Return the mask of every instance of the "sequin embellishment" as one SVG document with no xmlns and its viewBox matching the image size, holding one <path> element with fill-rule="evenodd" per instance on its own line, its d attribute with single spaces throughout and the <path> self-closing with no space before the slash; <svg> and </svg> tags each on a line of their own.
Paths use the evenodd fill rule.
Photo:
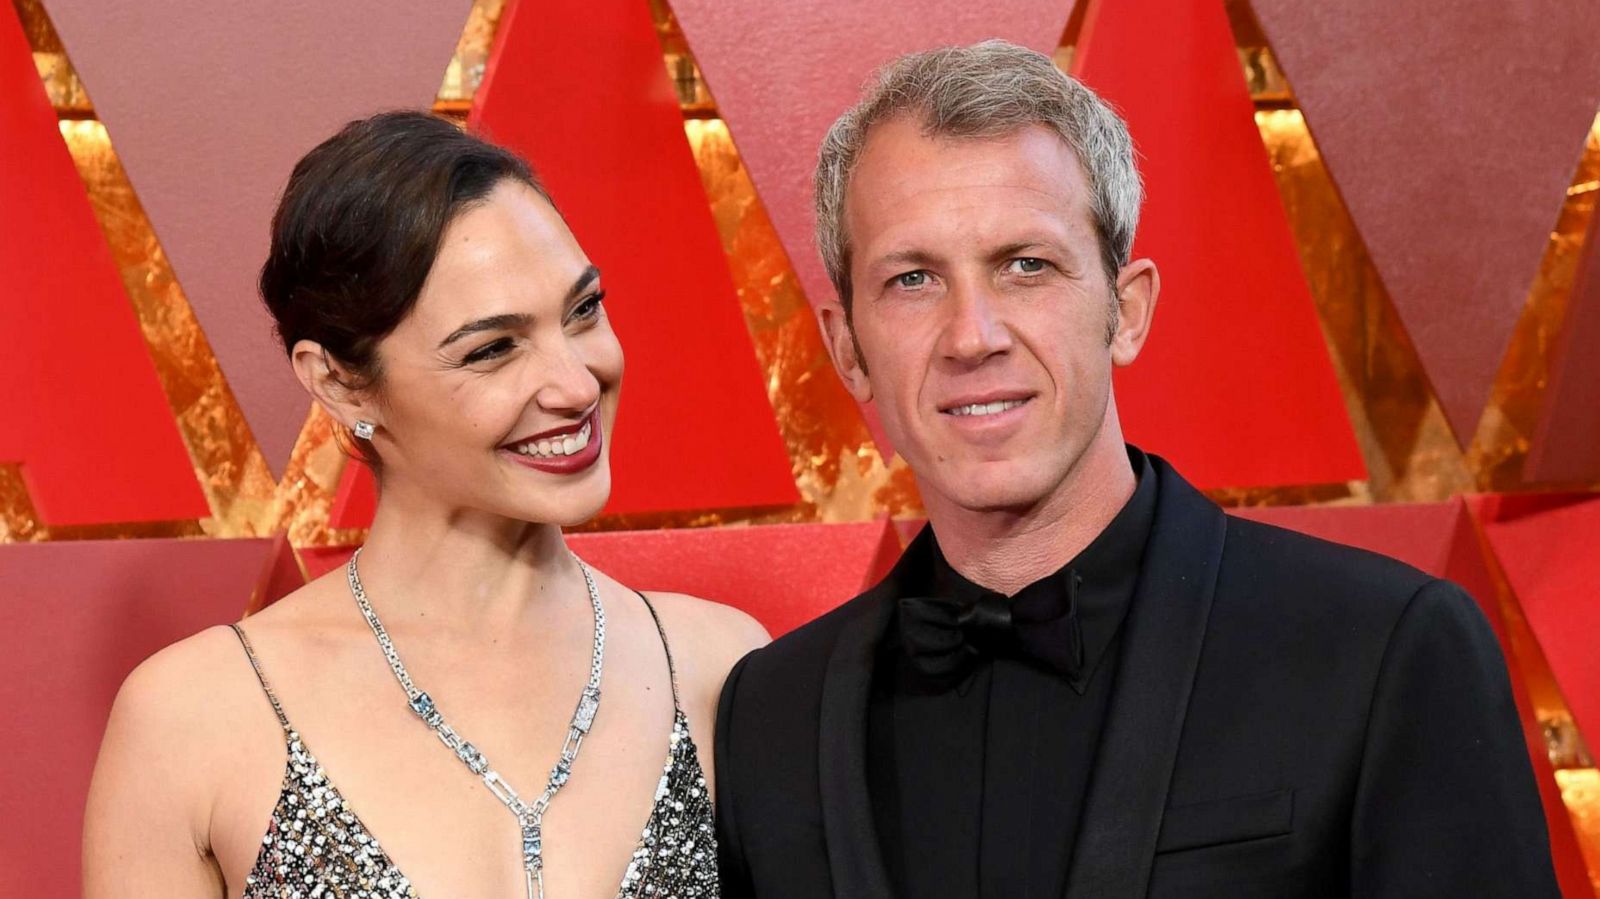
<svg viewBox="0 0 1600 899">
<path fill-rule="evenodd" d="M 720 894 L 717 870 L 717 851 L 710 794 L 685 717 L 678 712 L 672 733 L 669 757 L 656 792 L 656 801 L 639 845 L 624 876 L 618 899 L 641 897 L 673 897 L 677 899 L 716 899 Z"/>
<path fill-rule="evenodd" d="M 347 805 L 295 731 L 287 731 L 289 761 L 279 800 L 273 811 L 254 866 L 246 878 L 243 899 L 306 899 L 326 897 L 349 897 L 353 899 L 417 899 L 417 893 Z"/>
<path fill-rule="evenodd" d="M 353 812 L 297 733 L 287 730 L 289 760 L 282 789 L 254 865 L 246 879 L 244 899 L 418 899 L 418 894 Z M 719 899 L 712 802 L 685 715 L 676 712 L 668 758 L 656 792 L 655 802 L 618 892 L 618 899 Z"/>
<path fill-rule="evenodd" d="M 242 899 L 418 899 L 418 893 L 358 818 L 292 726 L 271 689 L 242 627 L 233 627 L 286 735 L 288 759 L 279 797 L 254 864 L 247 877 Z M 673 676 L 674 723 L 670 733 L 668 754 L 645 827 L 619 887 L 618 899 L 720 899 L 712 802 L 687 719 L 678 702 L 675 672 Z"/>
</svg>

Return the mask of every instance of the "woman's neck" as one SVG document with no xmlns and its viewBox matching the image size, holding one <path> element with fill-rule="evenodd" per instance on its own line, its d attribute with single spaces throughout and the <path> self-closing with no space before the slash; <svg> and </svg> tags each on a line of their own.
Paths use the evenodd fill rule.
<svg viewBox="0 0 1600 899">
<path fill-rule="evenodd" d="M 431 627 L 443 626 L 471 631 L 502 631 L 523 622 L 530 611 L 547 612 L 552 604 L 578 600 L 587 608 L 581 572 L 566 546 L 558 525 L 520 521 L 485 513 L 422 507 L 403 495 L 381 496 L 358 564 L 363 586 L 387 625 L 395 626 L 428 618 Z"/>
</svg>

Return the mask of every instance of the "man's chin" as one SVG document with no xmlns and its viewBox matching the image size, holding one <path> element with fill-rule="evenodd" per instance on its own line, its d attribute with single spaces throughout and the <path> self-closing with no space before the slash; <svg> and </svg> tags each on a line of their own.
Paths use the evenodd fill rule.
<svg viewBox="0 0 1600 899">
<path fill-rule="evenodd" d="M 1049 486 L 1036 469 L 1018 465 L 1001 467 L 984 466 L 982 471 L 953 472 L 936 485 L 923 485 L 925 495 L 930 487 L 942 498 L 944 504 L 971 512 L 1025 512 L 1036 507 L 1049 496 Z"/>
</svg>

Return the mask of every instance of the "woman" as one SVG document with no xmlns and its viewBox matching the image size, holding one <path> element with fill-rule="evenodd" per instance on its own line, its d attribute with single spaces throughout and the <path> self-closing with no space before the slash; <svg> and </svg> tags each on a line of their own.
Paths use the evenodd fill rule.
<svg viewBox="0 0 1600 899">
<path fill-rule="evenodd" d="M 351 124 L 298 163 L 277 211 L 261 288 L 298 378 L 380 475 L 381 495 L 367 543 L 346 568 L 316 580 L 235 628 L 216 627 L 159 652 L 128 677 L 114 705 L 88 803 L 85 862 L 87 896 L 513 897 L 717 896 L 710 817 L 710 732 L 718 689 L 733 661 L 767 637 L 747 615 L 688 596 L 636 594 L 568 553 L 560 529 L 597 515 L 609 495 L 609 437 L 616 413 L 624 356 L 606 318 L 601 278 L 524 162 L 423 113 L 389 113 Z"/>
</svg>

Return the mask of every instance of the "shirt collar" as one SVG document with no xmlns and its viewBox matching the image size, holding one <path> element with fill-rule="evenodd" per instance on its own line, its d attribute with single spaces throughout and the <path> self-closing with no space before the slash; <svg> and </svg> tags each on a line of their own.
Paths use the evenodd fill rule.
<svg viewBox="0 0 1600 899">
<path fill-rule="evenodd" d="M 1068 579 L 1074 575 L 1082 579 L 1075 596 L 1084 644 L 1084 671 L 1071 685 L 1082 694 L 1118 630 L 1136 586 L 1146 544 L 1154 522 L 1158 484 L 1147 456 L 1133 446 L 1126 447 L 1137 479 L 1135 491 L 1119 512 L 1094 540 L 1065 565 L 1014 594 L 1012 600 L 1032 591 L 1066 592 Z M 946 561 L 935 537 L 933 543 L 933 590 L 942 595 L 970 603 L 992 592 L 964 577 Z"/>
</svg>

